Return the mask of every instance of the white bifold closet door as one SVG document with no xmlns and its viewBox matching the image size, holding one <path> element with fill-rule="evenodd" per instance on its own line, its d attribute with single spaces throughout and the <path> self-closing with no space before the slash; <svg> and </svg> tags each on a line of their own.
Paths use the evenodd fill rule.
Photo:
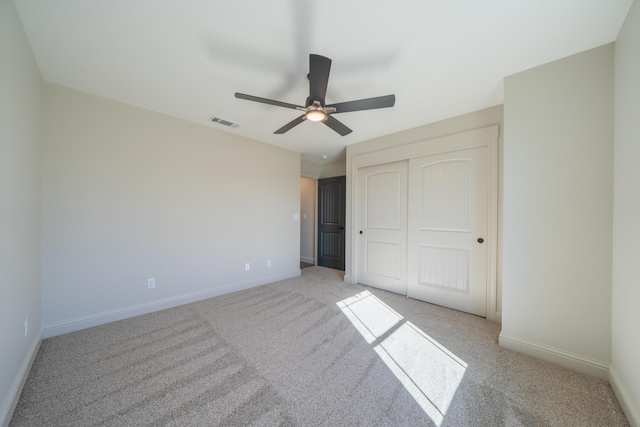
<svg viewBox="0 0 640 427">
<path fill-rule="evenodd" d="M 373 166 L 360 168 L 358 174 L 358 282 L 405 295 L 410 297 L 486 317 L 487 271 L 488 191 L 488 147 L 482 146 Z"/>
<path fill-rule="evenodd" d="M 367 167 L 359 169 L 358 178 L 358 250 L 358 278 L 360 283 L 406 295 L 407 287 L 406 255 L 407 251 L 407 181 L 408 164 L 406 160 Z"/>
<path fill-rule="evenodd" d="M 486 146 L 412 159 L 409 162 L 408 243 L 408 263 L 407 296 L 486 317 L 487 277 L 487 257 L 488 205 L 488 150 Z"/>
</svg>

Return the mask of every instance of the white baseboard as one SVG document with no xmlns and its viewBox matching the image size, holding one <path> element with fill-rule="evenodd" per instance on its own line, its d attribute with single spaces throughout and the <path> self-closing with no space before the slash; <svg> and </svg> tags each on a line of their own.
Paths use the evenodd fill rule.
<svg viewBox="0 0 640 427">
<path fill-rule="evenodd" d="M 43 338 L 47 338 L 84 329 L 153 312 L 218 296 L 259 286 L 266 284 L 299 276 L 301 275 L 300 268 L 286 273 L 264 277 L 249 281 L 212 289 L 181 295 L 147 303 L 103 312 L 66 320 L 56 323 L 43 326 Z"/>
<path fill-rule="evenodd" d="M 36 333 L 34 339 L 29 347 L 28 352 L 21 365 L 7 396 L 0 409 L 0 419 L 2 427 L 7 427 L 9 424 L 12 416 L 21 394 L 24 385 L 26 381 L 42 341 L 42 333 Z"/>
<path fill-rule="evenodd" d="M 627 387 L 618 374 L 614 365 L 612 365 L 609 370 L 610 377 L 609 381 L 615 393 L 631 427 L 640 427 L 640 412 L 638 412 L 638 408 L 634 406 L 633 402 L 629 394 Z"/>
<path fill-rule="evenodd" d="M 305 257 L 301 256 L 300 259 L 301 262 L 309 263 L 310 264 L 314 264 L 315 266 L 315 259 L 312 257 Z"/>
<path fill-rule="evenodd" d="M 499 345 L 505 348 L 529 355 L 558 364 L 565 367 L 603 379 L 609 380 L 609 364 L 568 352 L 540 344 L 517 339 L 500 334 L 499 339 Z"/>
</svg>

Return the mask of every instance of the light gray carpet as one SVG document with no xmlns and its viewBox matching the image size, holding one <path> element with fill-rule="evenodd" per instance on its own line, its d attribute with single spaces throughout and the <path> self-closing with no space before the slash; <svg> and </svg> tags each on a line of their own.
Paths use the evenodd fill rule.
<svg viewBox="0 0 640 427">
<path fill-rule="evenodd" d="M 628 426 L 608 382 L 500 348 L 496 343 L 500 326 L 477 317 L 363 286 L 344 284 L 340 272 L 320 267 L 304 268 L 301 277 L 44 340 L 11 421 L 11 426 L 193 426 L 357 426 Z"/>
</svg>

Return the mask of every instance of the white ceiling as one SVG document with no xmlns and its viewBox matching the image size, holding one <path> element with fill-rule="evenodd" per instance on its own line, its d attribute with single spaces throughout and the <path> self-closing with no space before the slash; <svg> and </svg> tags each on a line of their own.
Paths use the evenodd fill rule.
<svg viewBox="0 0 640 427">
<path fill-rule="evenodd" d="M 232 0 L 228 1 L 210 0 L 14 0 L 44 79 L 49 81 L 296 151 L 307 159 L 321 163 L 341 157 L 347 145 L 503 103 L 502 81 L 505 76 L 614 41 L 633 0 L 385 0 Z M 354 131 L 343 138 L 323 124 L 304 122 L 284 135 L 273 135 L 274 131 L 301 114 L 297 111 L 234 98 L 235 91 L 303 106 L 308 93 L 308 55 L 313 52 L 333 59 L 326 104 L 390 94 L 396 94 L 396 107 L 335 115 Z M 236 130 L 208 122 L 212 115 L 240 124 Z"/>
</svg>

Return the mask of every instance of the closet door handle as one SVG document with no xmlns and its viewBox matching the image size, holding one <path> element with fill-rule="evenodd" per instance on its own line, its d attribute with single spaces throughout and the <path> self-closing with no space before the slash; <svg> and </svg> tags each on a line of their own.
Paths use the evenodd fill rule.
<svg viewBox="0 0 640 427">
<path fill-rule="evenodd" d="M 484 241 L 484 239 L 482 238 L 478 238 L 477 241 L 478 243 L 482 244 Z"/>
</svg>

